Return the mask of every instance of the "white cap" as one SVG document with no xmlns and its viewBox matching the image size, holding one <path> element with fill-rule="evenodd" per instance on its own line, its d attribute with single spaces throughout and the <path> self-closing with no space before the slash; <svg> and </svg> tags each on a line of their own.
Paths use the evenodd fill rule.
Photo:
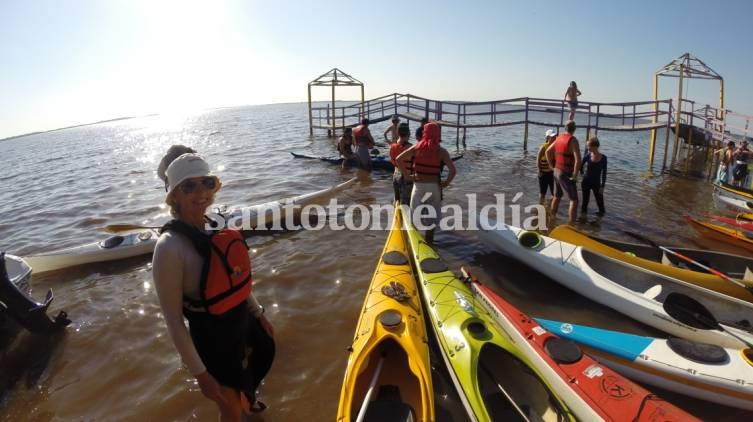
<svg viewBox="0 0 753 422">
<path fill-rule="evenodd" d="M 161 160 L 159 164 L 157 172 L 158 176 L 162 181 L 166 182 L 166 169 L 175 159 L 181 155 L 188 153 L 195 153 L 197 152 L 193 149 L 184 145 L 172 145 L 168 150 Z M 167 188 L 167 182 L 166 184 L 166 190 Z"/>
<path fill-rule="evenodd" d="M 208 163 L 198 154 L 188 153 L 179 156 L 169 165 L 166 171 L 168 188 L 168 195 L 172 193 L 175 188 L 187 179 L 199 177 L 216 177 L 210 170 Z M 219 183 L 217 187 L 219 188 Z"/>
<path fill-rule="evenodd" d="M 553 137 L 557 135 L 556 131 L 552 129 L 548 129 L 546 132 L 546 138 Z"/>
</svg>

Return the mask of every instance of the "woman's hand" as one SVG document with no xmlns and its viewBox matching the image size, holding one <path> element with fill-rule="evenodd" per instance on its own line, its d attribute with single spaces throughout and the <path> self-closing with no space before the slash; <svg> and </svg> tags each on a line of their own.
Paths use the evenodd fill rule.
<svg viewBox="0 0 753 422">
<path fill-rule="evenodd" d="M 223 395 L 221 390 L 220 385 L 217 381 L 208 371 L 205 371 L 195 376 L 196 380 L 197 380 L 203 395 L 207 398 L 216 402 L 220 405 L 228 405 L 226 399 Z"/>
</svg>

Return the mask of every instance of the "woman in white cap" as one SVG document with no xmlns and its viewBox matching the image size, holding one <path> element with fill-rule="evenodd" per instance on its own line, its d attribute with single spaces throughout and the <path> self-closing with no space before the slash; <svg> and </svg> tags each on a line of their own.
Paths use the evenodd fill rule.
<svg viewBox="0 0 753 422">
<path fill-rule="evenodd" d="M 167 194 L 166 201 L 175 219 L 165 225 L 155 248 L 153 259 L 153 279 L 170 337 L 188 370 L 196 379 L 203 394 L 218 404 L 221 421 L 240 421 L 243 413 L 247 414 L 262 411 L 266 406 L 254 397 L 257 387 L 271 366 L 275 350 L 272 326 L 264 314 L 264 309 L 257 301 L 252 293 L 251 267 L 247 246 L 240 232 L 229 229 L 212 231 L 205 213 L 221 186 L 219 178 L 211 173 L 207 163 L 200 155 L 189 153 L 181 155 L 168 164 L 166 171 Z M 188 330 L 183 319 L 184 315 L 189 322 Z"/>
<path fill-rule="evenodd" d="M 556 132 L 552 129 L 548 129 L 546 132 L 545 142 L 540 147 L 537 154 L 537 158 L 536 162 L 539 186 L 539 203 L 543 205 L 545 201 L 547 189 L 549 190 L 551 195 L 554 196 L 554 181 L 553 170 L 550 166 L 545 154 L 546 150 L 551 144 L 557 136 Z"/>
</svg>

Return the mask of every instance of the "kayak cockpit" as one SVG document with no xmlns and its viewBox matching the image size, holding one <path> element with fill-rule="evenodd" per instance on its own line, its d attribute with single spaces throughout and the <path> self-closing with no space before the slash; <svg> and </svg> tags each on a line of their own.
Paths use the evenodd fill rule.
<svg viewBox="0 0 753 422">
<path fill-rule="evenodd" d="M 490 344 L 485 344 L 481 349 L 478 360 L 478 375 L 479 388 L 486 407 L 492 420 L 517 421 L 540 421 L 555 422 L 569 419 L 566 412 L 560 405 L 554 394 L 548 389 L 546 385 L 528 366 L 515 356 L 500 347 Z"/>
</svg>

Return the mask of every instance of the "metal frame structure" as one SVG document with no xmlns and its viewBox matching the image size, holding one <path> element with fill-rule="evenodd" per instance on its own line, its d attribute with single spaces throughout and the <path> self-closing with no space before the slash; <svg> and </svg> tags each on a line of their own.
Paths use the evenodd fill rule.
<svg viewBox="0 0 753 422">
<path fill-rule="evenodd" d="M 689 53 L 685 53 L 657 71 L 654 76 L 653 90 L 654 100 L 658 99 L 659 76 L 675 77 L 679 78 L 678 95 L 675 124 L 676 126 L 674 144 L 674 152 L 671 166 L 673 166 L 678 146 L 679 138 L 679 127 L 681 120 L 683 97 L 683 78 L 719 80 L 720 86 L 719 106 L 720 114 L 716 119 L 724 121 L 723 109 L 724 111 L 724 85 L 722 77 L 702 61 Z M 649 158 L 649 167 L 653 166 L 656 137 L 656 129 L 652 130 Z M 665 152 L 667 149 L 668 145 L 668 132 L 665 141 Z M 662 168 L 666 168 L 666 154 L 665 154 Z"/>
<path fill-rule="evenodd" d="M 309 117 L 310 135 L 313 135 L 313 125 L 312 102 L 311 90 L 312 86 L 331 86 L 331 109 L 332 113 L 328 119 L 328 136 L 334 134 L 334 130 L 338 128 L 335 114 L 336 110 L 335 101 L 336 103 L 335 88 L 338 86 L 359 86 L 361 91 L 361 105 L 365 100 L 363 83 L 342 71 L 334 67 L 333 69 L 317 78 L 308 84 L 308 101 Z"/>
</svg>

